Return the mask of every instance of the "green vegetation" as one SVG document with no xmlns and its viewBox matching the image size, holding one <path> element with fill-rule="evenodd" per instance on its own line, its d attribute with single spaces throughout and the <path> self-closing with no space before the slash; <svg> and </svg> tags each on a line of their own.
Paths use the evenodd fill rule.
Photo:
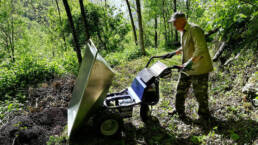
<svg viewBox="0 0 258 145">
<path fill-rule="evenodd" d="M 42 111 L 45 106 L 40 106 L 44 99 L 55 98 L 55 94 L 48 94 L 40 100 L 31 97 L 31 91 L 47 84 L 47 93 L 50 86 L 55 91 L 63 82 L 55 84 L 54 79 L 63 78 L 67 75 L 77 76 L 80 64 L 78 63 L 79 55 L 84 56 L 84 48 L 87 47 L 88 37 L 94 42 L 100 53 L 116 72 L 110 92 L 117 92 L 128 86 L 136 75 L 145 65 L 151 56 L 164 54 L 173 51 L 179 47 L 180 35 L 167 21 L 174 12 L 181 11 L 186 13 L 189 21 L 200 25 L 205 31 L 211 56 L 215 55 L 221 47 L 223 49 L 214 62 L 215 71 L 210 76 L 210 97 L 209 101 L 211 110 L 214 116 L 221 121 L 223 125 L 217 126 L 207 133 L 201 132 L 199 128 L 195 126 L 193 128 L 179 123 L 178 116 L 167 117 L 167 112 L 174 109 L 174 96 L 178 75 L 176 71 L 169 77 L 161 80 L 160 84 L 161 100 L 157 106 L 153 106 L 153 115 L 159 117 L 161 126 L 166 126 L 166 131 L 155 126 L 149 129 L 154 132 L 159 132 L 155 136 L 142 128 L 143 124 L 136 126 L 136 134 L 144 138 L 151 138 L 148 144 L 168 144 L 174 142 L 189 144 L 255 144 L 255 138 L 257 131 L 257 110 L 249 99 L 257 99 L 257 90 L 252 94 L 243 94 L 242 89 L 248 82 L 257 83 L 258 73 L 257 69 L 258 27 L 258 0 L 184 0 L 180 1 L 172 0 L 140 0 L 142 6 L 141 8 L 142 26 L 140 27 L 138 11 L 136 0 L 123 1 L 119 0 L 109 0 L 101 1 L 83 0 L 84 4 L 85 22 L 79 1 L 68 0 L 75 30 L 73 31 L 71 23 L 67 15 L 67 11 L 64 6 L 64 0 L 0 0 L 0 128 L 16 116 L 32 113 L 34 109 Z M 187 103 L 188 115 L 194 119 L 198 118 L 196 100 L 190 95 Z M 64 135 L 50 135 L 47 144 L 64 144 L 68 138 Z M 177 56 L 172 59 L 160 60 L 169 66 L 181 64 L 181 57 Z M 27 130 L 23 125 L 20 130 Z M 134 117 L 133 120 L 139 120 L 139 117 Z M 127 6 L 131 8 L 130 13 Z M 143 38 L 139 41 L 141 34 Z M 78 37 L 77 41 L 74 36 Z"/>
</svg>

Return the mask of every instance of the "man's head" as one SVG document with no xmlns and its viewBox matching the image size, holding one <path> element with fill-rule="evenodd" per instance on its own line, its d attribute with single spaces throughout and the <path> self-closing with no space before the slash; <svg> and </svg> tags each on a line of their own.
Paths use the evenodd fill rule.
<svg viewBox="0 0 258 145">
<path fill-rule="evenodd" d="M 179 31 L 183 31 L 185 26 L 187 22 L 187 20 L 184 13 L 178 12 L 177 12 L 173 14 L 168 22 L 169 23 L 173 23 L 173 25 L 176 29 L 177 30 Z"/>
</svg>

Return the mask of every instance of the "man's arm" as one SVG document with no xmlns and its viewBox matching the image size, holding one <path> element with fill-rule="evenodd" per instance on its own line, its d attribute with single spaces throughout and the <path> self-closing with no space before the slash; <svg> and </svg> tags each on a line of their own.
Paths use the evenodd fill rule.
<svg viewBox="0 0 258 145">
<path fill-rule="evenodd" d="M 180 48 L 173 52 L 168 53 L 162 56 L 163 59 L 168 58 L 170 58 L 174 56 L 175 55 L 181 54 L 182 50 L 181 46 Z"/>
</svg>

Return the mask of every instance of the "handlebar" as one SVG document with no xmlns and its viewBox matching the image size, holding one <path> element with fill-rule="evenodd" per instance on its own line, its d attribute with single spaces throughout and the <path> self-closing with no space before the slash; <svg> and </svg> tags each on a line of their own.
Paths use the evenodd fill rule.
<svg viewBox="0 0 258 145">
<path fill-rule="evenodd" d="M 152 56 L 147 63 L 145 67 L 147 68 L 152 60 L 155 58 L 163 58 L 163 56 Z"/>
<path fill-rule="evenodd" d="M 174 69 L 178 69 L 176 70 L 181 71 L 181 67 L 176 65 L 174 65 L 174 66 L 166 68 L 160 75 L 159 77 L 162 78 L 164 78 L 170 74 L 171 74 L 173 68 Z"/>
<path fill-rule="evenodd" d="M 189 76 L 189 74 L 182 70 L 182 66 L 175 65 L 173 66 L 168 68 L 168 70 L 172 71 L 170 70 L 173 69 L 178 69 L 178 71 L 186 75 L 187 76 Z"/>
<path fill-rule="evenodd" d="M 182 66 L 175 65 L 167 68 L 166 68 L 160 77 L 166 76 L 166 75 L 170 74 L 172 69 L 178 69 L 178 71 L 180 71 L 182 73 L 186 74 L 188 76 L 190 75 L 185 72 L 181 70 L 183 70 Z M 175 54 L 176 56 L 176 52 L 172 52 L 161 56 L 152 56 L 147 63 L 145 67 L 146 68 L 148 67 L 151 61 L 155 58 L 162 58 L 160 59 L 172 58 Z"/>
<path fill-rule="evenodd" d="M 178 69 L 179 70 L 183 68 L 177 65 L 173 65 L 175 66 L 169 67 L 167 68 L 171 70 L 172 69 Z"/>
<path fill-rule="evenodd" d="M 173 53 L 164 54 L 166 55 L 156 56 L 152 56 L 147 63 L 145 67 L 147 68 L 152 60 L 155 58 L 163 58 L 161 59 L 172 58 L 175 54 L 176 56 L 176 52 L 171 52 Z"/>
</svg>

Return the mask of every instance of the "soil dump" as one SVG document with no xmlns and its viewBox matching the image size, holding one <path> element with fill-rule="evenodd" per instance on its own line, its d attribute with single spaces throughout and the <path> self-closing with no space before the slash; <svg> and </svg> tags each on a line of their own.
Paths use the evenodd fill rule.
<svg viewBox="0 0 258 145">
<path fill-rule="evenodd" d="M 58 135 L 63 131 L 63 127 L 67 124 L 67 112 L 65 108 L 48 108 L 50 109 L 45 109 L 41 112 L 33 114 L 31 114 L 27 116 L 18 116 L 16 117 L 0 129 L 0 144 L 6 145 L 13 144 L 20 144 L 41 145 L 45 145 L 48 140 L 50 135 Z"/>
<path fill-rule="evenodd" d="M 5 116 L 8 118 L 3 126 L 0 127 L 0 145 L 26 145 L 24 144 L 33 145 L 45 145 L 49 139 L 50 136 L 60 135 L 63 131 L 67 123 L 67 107 L 72 94 L 72 90 L 74 85 L 75 80 L 75 76 L 66 76 L 61 78 L 57 78 L 48 82 L 40 84 L 39 83 L 37 87 L 28 89 L 28 98 L 29 102 L 24 110 L 17 114 L 16 112 L 15 116 L 11 116 L 13 115 Z"/>
</svg>

